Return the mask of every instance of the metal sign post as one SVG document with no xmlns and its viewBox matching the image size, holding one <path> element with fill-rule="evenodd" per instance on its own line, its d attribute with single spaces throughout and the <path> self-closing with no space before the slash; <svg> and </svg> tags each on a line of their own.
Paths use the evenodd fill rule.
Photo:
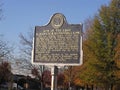
<svg viewBox="0 0 120 90">
<path fill-rule="evenodd" d="M 51 66 L 51 77 L 52 75 L 51 84 L 51 90 L 57 90 L 57 78 L 58 70 L 57 66 L 53 66 L 52 68 Z"/>
</svg>

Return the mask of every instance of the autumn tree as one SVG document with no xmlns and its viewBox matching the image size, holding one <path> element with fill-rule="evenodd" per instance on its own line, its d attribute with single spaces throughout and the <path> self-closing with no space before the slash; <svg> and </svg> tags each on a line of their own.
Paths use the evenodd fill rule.
<svg viewBox="0 0 120 90">
<path fill-rule="evenodd" d="M 66 86 L 65 87 L 69 88 L 69 89 L 73 87 L 74 85 L 75 87 L 75 84 L 76 76 L 78 72 L 76 70 L 75 66 L 66 66 L 64 70 L 64 75 L 65 79 L 64 82 Z"/>
<path fill-rule="evenodd" d="M 58 83 L 57 83 L 59 87 L 63 88 L 64 84 L 65 77 L 63 73 L 59 73 L 57 77 L 57 79 Z"/>
<path fill-rule="evenodd" d="M 48 70 L 43 71 L 41 75 L 39 72 L 39 68 L 38 70 L 35 66 L 33 70 L 32 68 L 32 73 L 41 83 L 42 86 L 43 84 L 42 89 L 47 85 L 49 85 L 50 87 L 51 83 L 51 72 Z"/>
<path fill-rule="evenodd" d="M 88 34 L 87 38 L 85 41 L 85 46 L 86 52 L 89 52 L 87 56 L 85 56 L 86 60 L 88 59 L 89 61 L 89 63 L 87 63 L 89 67 L 88 71 L 84 72 L 89 75 L 91 76 L 87 78 L 90 82 L 91 79 L 93 84 L 94 83 L 97 82 L 97 84 L 102 85 L 106 88 L 104 89 L 107 90 L 110 88 L 112 90 L 114 85 L 117 83 L 118 83 L 119 79 L 117 75 L 115 74 L 119 71 L 119 67 L 117 65 L 115 56 L 119 56 L 117 52 L 116 48 L 119 44 L 120 43 L 118 39 L 118 37 L 120 33 L 120 1 L 118 0 L 111 0 L 111 2 L 108 6 L 104 5 L 101 7 L 98 13 L 99 14 L 94 16 L 96 17 L 93 18 L 92 26 L 91 24 L 90 30 Z M 91 70 L 91 71 L 89 70 L 90 68 Z"/>
<path fill-rule="evenodd" d="M 10 82 L 11 84 L 12 80 L 12 77 L 11 66 L 9 62 L 10 62 L 12 55 L 11 57 L 13 48 L 8 45 L 8 42 L 4 41 L 2 36 L 0 36 L 0 84 L 4 82 Z M 11 88 L 10 86 L 9 88 Z"/>
<path fill-rule="evenodd" d="M 12 80 L 11 66 L 8 62 L 2 62 L 0 65 L 0 84 L 4 82 L 8 82 Z"/>
<path fill-rule="evenodd" d="M 0 84 L 4 82 L 11 82 L 12 81 L 12 77 L 11 66 L 9 62 L 8 62 L 10 58 L 11 60 L 12 55 L 11 57 L 12 54 L 11 53 L 13 49 L 13 47 L 9 46 L 9 44 L 6 40 L 5 42 L 2 34 L 1 32 L 0 35 Z M 3 13 L 2 4 L 3 6 L 2 0 L 0 0 L 0 19 L 1 21 L 3 17 Z"/>
</svg>

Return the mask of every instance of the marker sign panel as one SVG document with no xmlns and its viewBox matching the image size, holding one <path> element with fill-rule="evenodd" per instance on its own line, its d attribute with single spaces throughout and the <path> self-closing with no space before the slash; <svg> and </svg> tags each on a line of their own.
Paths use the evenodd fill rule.
<svg viewBox="0 0 120 90">
<path fill-rule="evenodd" d="M 48 65 L 78 65 L 82 64 L 82 56 L 83 58 L 82 51 L 82 25 L 78 24 L 68 24 L 65 19 L 64 15 L 60 14 L 61 13 L 57 13 L 53 15 L 48 25 L 44 26 L 37 26 L 35 27 L 34 40 L 33 47 L 32 58 L 32 62 L 37 64 Z"/>
</svg>

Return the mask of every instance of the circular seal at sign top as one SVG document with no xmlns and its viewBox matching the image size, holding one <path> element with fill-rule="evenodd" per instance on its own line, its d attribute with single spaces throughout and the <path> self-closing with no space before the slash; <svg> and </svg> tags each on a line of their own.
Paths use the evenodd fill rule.
<svg viewBox="0 0 120 90">
<path fill-rule="evenodd" d="M 58 13 L 56 14 L 52 17 L 52 19 L 51 24 L 53 28 L 57 29 L 61 27 L 63 25 L 64 19 L 63 15 Z"/>
</svg>

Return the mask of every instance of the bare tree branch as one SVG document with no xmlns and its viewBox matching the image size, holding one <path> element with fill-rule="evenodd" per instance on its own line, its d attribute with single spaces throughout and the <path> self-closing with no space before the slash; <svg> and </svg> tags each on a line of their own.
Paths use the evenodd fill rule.
<svg viewBox="0 0 120 90">
<path fill-rule="evenodd" d="M 1 37 L 0 39 L 0 60 L 2 60 L 9 57 L 12 51 L 12 47 L 8 46 L 8 42 L 3 41 Z"/>
</svg>

